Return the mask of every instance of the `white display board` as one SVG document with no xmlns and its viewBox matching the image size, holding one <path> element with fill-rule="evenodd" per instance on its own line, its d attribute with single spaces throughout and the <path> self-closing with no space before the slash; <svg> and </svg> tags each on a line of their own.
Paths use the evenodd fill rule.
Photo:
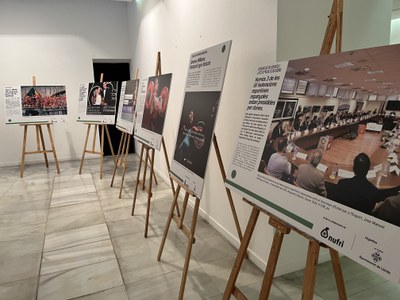
<svg viewBox="0 0 400 300">
<path fill-rule="evenodd" d="M 134 126 L 135 122 L 135 112 L 138 95 L 139 85 L 139 80 L 131 80 L 129 81 L 123 81 L 121 85 L 121 90 L 117 118 L 116 127 L 123 131 L 133 135 Z"/>
<path fill-rule="evenodd" d="M 239 193 L 245 198 L 291 225 L 390 280 L 400 282 L 400 261 L 397 256 L 400 250 L 400 218 L 400 197 L 396 196 L 383 200 L 382 196 L 391 193 L 397 194 L 399 177 L 395 171 L 398 159 L 390 160 L 390 169 L 387 162 L 390 157 L 397 157 L 395 139 L 400 134 L 400 130 L 393 131 L 386 144 L 388 149 L 382 149 L 381 133 L 368 132 L 353 136 L 357 125 L 364 124 L 377 117 L 368 112 L 359 112 L 348 120 L 340 119 L 346 115 L 332 114 L 337 119 L 326 126 L 320 125 L 316 128 L 302 132 L 295 132 L 290 122 L 298 118 L 305 122 L 307 115 L 296 114 L 291 121 L 281 118 L 283 130 L 273 129 L 279 125 L 276 119 L 278 99 L 282 97 L 281 90 L 284 77 L 323 82 L 327 78 L 335 78 L 350 89 L 361 82 L 365 85 L 371 74 L 349 70 L 361 59 L 379 64 L 379 74 L 383 74 L 393 87 L 399 86 L 399 78 L 391 71 L 392 65 L 400 64 L 399 45 L 375 48 L 286 62 L 258 68 L 246 108 L 245 114 L 235 148 L 233 159 L 228 172 L 226 185 Z M 313 168 L 308 158 L 314 155 L 319 136 L 326 135 L 334 137 L 330 149 L 323 151 L 321 163 Z M 305 97 L 293 96 L 300 107 L 310 100 Z M 322 97 L 316 101 L 334 104 L 336 100 L 329 97 Z M 310 183 L 315 181 L 321 184 L 321 179 L 325 190 L 318 190 Z M 346 61 L 349 69 L 343 70 L 334 66 Z M 353 161 L 362 161 L 364 168 L 353 167 Z M 317 117 L 323 116 L 327 117 L 332 113 L 318 112 Z M 287 147 L 281 152 L 279 146 L 283 140 Z M 364 156 L 371 157 L 369 169 Z M 344 144 L 348 145 L 340 152 L 338 147 Z M 289 175 L 283 174 L 289 166 Z M 372 77 L 380 78 L 377 71 Z M 372 200 L 372 206 L 367 207 L 367 203 Z M 307 68 L 308 75 L 301 74 Z M 304 179 L 309 183 L 303 185 Z M 300 75 L 296 78 L 296 71 Z M 310 170 L 305 173 L 301 170 Z M 355 178 L 356 168 L 358 174 Z"/>
<path fill-rule="evenodd" d="M 79 88 L 78 111 L 78 122 L 100 122 L 106 124 L 115 124 L 116 107 L 117 101 L 118 83 L 115 81 L 106 82 L 101 82 L 81 84 Z"/>
<path fill-rule="evenodd" d="M 140 122 L 136 122 L 135 133 L 135 137 L 141 142 L 159 151 L 160 150 L 164 125 L 168 104 L 170 88 L 172 77 L 172 73 L 150 77 L 146 80 L 147 86 L 145 87 L 140 84 L 140 94 L 142 98 L 140 104 Z"/>
<path fill-rule="evenodd" d="M 49 122 L 53 123 L 58 122 L 65 122 L 67 118 L 67 103 L 66 90 L 64 85 L 59 85 L 55 86 L 23 86 L 5 87 L 4 92 L 6 111 L 6 124 L 15 124 L 35 122 Z"/>
<path fill-rule="evenodd" d="M 185 93 L 173 159 L 171 166 L 171 173 L 175 176 L 192 191 L 196 197 L 201 198 L 208 159 L 218 108 L 223 86 L 232 41 L 228 41 L 191 54 L 189 62 Z"/>
</svg>

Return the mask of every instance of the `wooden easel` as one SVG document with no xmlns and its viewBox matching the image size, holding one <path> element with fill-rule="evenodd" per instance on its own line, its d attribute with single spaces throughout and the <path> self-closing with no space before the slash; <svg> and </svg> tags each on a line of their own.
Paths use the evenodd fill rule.
<svg viewBox="0 0 400 300">
<path fill-rule="evenodd" d="M 22 154 L 20 172 L 20 177 L 23 178 L 24 172 L 25 156 L 29 154 L 43 154 L 47 169 L 49 165 L 48 162 L 47 153 L 52 152 L 56 164 L 57 174 L 60 174 L 60 171 L 55 148 L 52 135 L 50 125 L 53 123 L 47 122 L 34 122 L 30 123 L 19 124 L 24 127 L 24 133 L 22 150 Z M 26 151 L 26 144 L 28 128 L 30 126 L 35 126 L 36 133 L 36 137 L 37 149 L 34 151 Z M 42 125 L 46 125 L 48 132 L 52 150 L 46 150 L 42 129 Z M 32 76 L 33 86 L 36 86 L 36 77 Z"/>
<path fill-rule="evenodd" d="M 135 184 L 135 190 L 133 198 L 132 211 L 131 215 L 134 215 L 135 206 L 137 197 L 138 187 L 140 183 L 140 175 L 143 159 L 143 155 L 145 151 L 145 164 L 143 169 L 142 190 L 146 189 L 145 188 L 145 184 L 147 168 L 149 167 L 150 174 L 149 181 L 149 186 L 147 190 L 147 204 L 146 217 L 144 237 L 147 238 L 150 211 L 150 207 L 152 195 L 152 191 L 153 177 L 157 185 L 157 180 L 155 176 L 154 165 L 155 149 L 149 146 L 142 143 L 141 151 L 139 161 L 137 176 Z M 162 74 L 161 69 L 161 55 L 158 51 L 156 64 L 155 75 L 158 76 Z M 164 137 L 162 137 L 162 145 L 167 166 L 168 172 L 170 172 L 170 166 L 167 152 L 165 144 Z M 173 180 L 170 175 L 170 182 L 173 194 L 175 195 L 175 188 Z M 177 206 L 177 212 L 179 216 L 179 209 Z M 148 166 L 148 160 L 151 163 Z"/>
<path fill-rule="evenodd" d="M 177 225 L 179 230 L 181 230 L 187 238 L 188 240 L 185 259 L 181 282 L 178 299 L 182 300 L 183 298 L 186 282 L 191 255 L 192 247 L 195 241 L 195 237 L 194 237 L 197 221 L 200 199 L 195 196 L 195 203 L 193 211 L 192 219 L 190 227 L 188 227 L 183 223 L 188 203 L 189 196 L 194 196 L 193 192 L 191 191 L 176 178 L 172 175 L 169 176 L 177 183 L 177 187 L 175 191 L 174 198 L 170 209 L 168 218 L 165 227 L 157 258 L 158 261 L 160 261 L 165 243 L 169 230 L 170 225 L 172 219 Z M 175 208 L 179 210 L 179 206 L 178 202 L 179 194 L 181 188 L 185 190 L 185 194 L 181 209 L 182 211 L 180 215 L 174 213 Z"/>
<path fill-rule="evenodd" d="M 223 300 L 229 300 L 232 295 L 237 299 L 248 299 L 235 285 L 243 261 L 260 212 L 266 213 L 269 217 L 269 224 L 275 229 L 275 233 L 268 260 L 265 271 L 259 299 L 268 299 L 270 292 L 275 271 L 284 235 L 289 234 L 291 230 L 295 231 L 309 240 L 308 252 L 304 277 L 302 300 L 309 300 L 313 299 L 320 247 L 323 246 L 329 249 L 337 287 L 339 299 L 343 300 L 347 299 L 339 255 L 337 251 L 320 243 L 315 239 L 309 236 L 292 226 L 291 226 L 280 220 L 275 216 L 243 198 L 243 200 L 253 206 L 246 229 L 223 296 Z M 336 51 L 341 52 L 342 26 L 343 4 L 343 0 L 333 0 L 330 16 L 323 43 L 321 50 L 321 54 L 329 54 L 336 32 Z"/>
<path fill-rule="evenodd" d="M 104 178 L 103 177 L 104 155 L 104 131 L 106 132 L 107 138 L 114 162 L 115 164 L 115 157 L 113 148 L 109 132 L 107 124 L 104 124 L 100 122 L 84 122 L 84 124 L 88 126 L 85 141 L 84 147 L 80 164 L 79 174 L 83 173 L 82 172 L 85 155 L 87 153 L 100 155 L 100 179 Z M 90 133 L 90 129 L 93 124 L 94 128 L 93 139 L 92 145 L 92 149 L 90 150 L 87 149 L 88 141 Z M 96 151 L 95 147 L 96 141 L 96 137 L 97 133 L 99 126 L 101 130 L 100 137 L 100 150 Z M 104 81 L 103 80 L 103 73 L 101 73 L 100 82 Z"/>
</svg>

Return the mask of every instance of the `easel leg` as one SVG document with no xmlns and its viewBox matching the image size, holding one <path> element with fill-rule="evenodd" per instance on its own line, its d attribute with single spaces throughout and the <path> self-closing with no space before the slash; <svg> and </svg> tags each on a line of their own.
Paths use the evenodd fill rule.
<svg viewBox="0 0 400 300">
<path fill-rule="evenodd" d="M 109 145 L 112 155 L 114 162 L 116 161 L 116 160 L 112 144 L 108 128 L 108 125 L 104 125 L 102 126 L 106 128 L 105 129 Z"/>
<path fill-rule="evenodd" d="M 152 186 L 154 170 L 154 162 L 155 150 L 153 147 L 151 150 L 151 160 L 150 175 L 149 182 L 148 195 L 147 204 L 146 219 L 145 228 L 144 237 L 147 238 L 148 231 L 149 217 L 150 213 L 150 209 L 152 194 Z"/>
<path fill-rule="evenodd" d="M 271 287 L 277 264 L 284 235 L 289 233 L 290 229 L 286 227 L 277 226 L 275 221 L 270 216 L 269 224 L 276 229 L 268 260 L 265 271 L 259 299 L 260 300 L 268 299 L 270 293 Z"/>
<path fill-rule="evenodd" d="M 101 154 L 100 161 L 100 179 L 104 178 L 103 177 L 104 153 L 104 127 L 107 125 L 100 125 L 101 127 L 101 136 L 100 143 L 101 141 L 100 152 L 100 156 Z"/>
<path fill-rule="evenodd" d="M 50 124 L 46 124 L 48 131 L 49 136 L 52 150 L 56 166 L 57 172 L 57 174 L 60 174 L 60 171 L 58 162 L 55 148 L 52 135 L 51 131 Z"/>
<path fill-rule="evenodd" d="M 170 227 L 171 221 L 173 217 L 175 206 L 177 206 L 177 202 L 179 195 L 180 189 L 180 185 L 177 185 L 177 187 L 175 190 L 174 198 L 172 202 L 170 210 L 165 227 L 163 235 L 162 242 L 161 242 L 157 258 L 157 261 L 160 261 L 165 243 L 168 233 Z"/>
<path fill-rule="evenodd" d="M 44 157 L 47 169 L 49 167 L 47 155 L 46 150 L 43 134 L 42 130 L 41 125 L 36 125 L 39 126 L 40 139 L 41 139 L 42 148 L 44 152 Z"/>
<path fill-rule="evenodd" d="M 147 164 L 149 157 L 149 147 L 148 147 L 144 145 L 141 146 L 144 147 L 145 147 L 146 154 L 145 155 L 145 159 L 144 170 L 142 184 L 142 190 L 146 189 L 145 188 L 146 174 L 148 165 Z"/>
<path fill-rule="evenodd" d="M 90 129 L 91 125 L 89 124 L 88 124 L 87 132 L 85 140 L 85 142 L 84 146 L 81 160 L 80 165 L 79 174 L 83 173 L 82 172 L 83 164 L 85 155 L 87 148 L 88 139 L 89 139 Z"/>
<path fill-rule="evenodd" d="M 127 140 L 128 134 L 126 133 L 122 133 L 123 136 L 124 134 L 124 139 L 122 145 L 122 150 L 120 151 L 120 155 L 119 159 L 117 155 L 117 161 L 122 167 L 123 163 L 123 156 L 125 152 L 126 142 L 127 144 L 126 138 Z"/>
<path fill-rule="evenodd" d="M 254 206 L 253 206 L 251 214 L 246 228 L 245 233 L 240 245 L 237 256 L 228 281 L 223 297 L 224 300 L 229 300 L 235 289 L 235 285 L 241 266 L 246 255 L 246 252 L 251 238 L 258 218 L 260 210 Z"/>
<path fill-rule="evenodd" d="M 167 151 L 164 138 L 162 136 L 162 145 L 166 162 L 167 166 L 168 174 L 170 171 L 170 165 Z M 172 176 L 169 176 L 171 187 L 173 194 L 174 196 L 175 194 L 175 186 L 173 181 L 171 177 Z M 178 217 L 180 216 L 179 206 L 177 204 L 176 208 Z"/>
<path fill-rule="evenodd" d="M 339 298 L 340 300 L 344 300 L 347 299 L 346 291 L 345 286 L 342 270 L 341 268 L 340 259 L 337 251 L 331 248 L 329 248 L 331 259 L 332 265 L 334 272 L 337 287 Z"/>
<path fill-rule="evenodd" d="M 134 213 L 135 206 L 137 195 L 138 187 L 140 183 L 140 174 L 142 163 L 143 154 L 144 150 L 143 146 L 142 146 L 139 160 L 139 164 L 138 168 L 136 181 L 135 184 L 135 190 L 133 199 L 132 210 L 131 214 L 133 217 Z"/>
<path fill-rule="evenodd" d="M 20 177 L 23 178 L 24 170 L 24 166 L 26 151 L 26 147 L 27 129 L 27 125 L 24 125 L 24 133 L 23 142 L 22 153 L 21 162 Z"/>
<path fill-rule="evenodd" d="M 119 199 L 121 199 L 122 192 L 126 170 L 128 157 L 130 145 L 131 135 L 127 134 L 126 133 L 127 138 L 127 142 L 126 151 L 123 164 L 123 174 L 122 174 L 120 190 L 119 195 Z"/>
<path fill-rule="evenodd" d="M 117 156 L 117 162 L 119 161 L 121 153 L 121 149 L 122 145 L 125 141 L 125 132 L 122 132 L 118 149 Z M 114 163 L 114 167 L 113 174 L 111 182 L 110 187 L 112 187 L 114 182 L 115 177 L 118 164 L 119 163 Z"/>
<path fill-rule="evenodd" d="M 192 220 L 190 233 L 190 237 L 188 241 L 185 262 L 182 277 L 178 300 L 182 300 L 183 298 L 184 293 L 187 277 L 188 271 L 191 255 L 192 248 L 194 240 L 194 236 L 196 227 L 197 220 L 200 201 L 200 199 L 196 198 L 195 206 L 194 208 Z"/>
<path fill-rule="evenodd" d="M 310 240 L 309 243 L 307 258 L 306 267 L 304 277 L 302 300 L 312 300 L 313 298 L 314 292 L 318 261 L 320 246 L 318 242 Z"/>
</svg>

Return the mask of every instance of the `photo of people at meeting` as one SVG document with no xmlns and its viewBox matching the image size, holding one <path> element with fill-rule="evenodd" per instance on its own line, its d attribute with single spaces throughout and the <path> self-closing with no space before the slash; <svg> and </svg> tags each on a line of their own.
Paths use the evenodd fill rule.
<svg viewBox="0 0 400 300">
<path fill-rule="evenodd" d="M 65 86 L 22 86 L 21 88 L 22 116 L 36 116 L 59 115 L 67 115 L 67 104 L 66 91 Z"/>
<path fill-rule="evenodd" d="M 308 191 L 395 225 L 400 227 L 400 171 L 399 167 L 400 137 L 400 75 L 400 45 L 394 45 L 346 52 L 304 59 L 294 60 L 289 62 L 280 97 L 277 103 L 258 171 Z M 301 93 L 296 93 L 300 83 Z M 304 82 L 307 86 L 304 94 Z"/>
<path fill-rule="evenodd" d="M 146 95 L 145 100 L 145 105 L 143 115 L 142 123 L 141 127 L 161 135 L 163 131 L 164 123 L 168 101 L 171 82 L 172 74 L 164 74 L 164 75 L 149 77 Z"/>
<path fill-rule="evenodd" d="M 86 115 L 114 115 L 116 111 L 117 93 L 117 82 L 108 82 L 104 82 L 94 83 L 89 83 L 89 90 L 87 102 L 87 110 Z"/>
</svg>

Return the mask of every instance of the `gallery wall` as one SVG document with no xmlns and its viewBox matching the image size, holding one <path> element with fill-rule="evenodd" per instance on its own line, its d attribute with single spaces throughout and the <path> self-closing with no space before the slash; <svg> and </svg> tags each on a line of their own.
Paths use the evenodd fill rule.
<svg viewBox="0 0 400 300">
<path fill-rule="evenodd" d="M 167 150 L 170 158 L 174 150 L 190 53 L 230 39 L 233 41 L 215 132 L 218 139 L 224 164 L 227 169 L 231 161 L 234 147 L 257 66 L 274 63 L 276 59 L 277 31 L 280 32 L 279 25 L 283 26 L 280 18 L 284 16 L 291 25 L 284 30 L 286 47 L 290 50 L 283 55 L 288 58 L 318 55 L 330 10 L 330 1 L 321 1 L 317 0 L 301 1 L 301 9 L 290 7 L 295 1 L 286 2 L 281 9 L 295 12 L 304 11 L 309 13 L 291 15 L 288 11 L 276 13 L 281 1 L 271 0 L 235 1 L 223 0 L 219 1 L 203 0 L 190 1 L 168 0 L 150 0 L 129 4 L 132 56 L 136 59 L 132 69 L 139 67 L 141 76 L 147 77 L 154 74 L 156 52 L 161 50 L 162 68 L 164 73 L 173 72 L 170 99 L 164 131 Z M 234 244 L 238 246 L 238 238 L 216 159 L 214 148 L 212 148 L 206 178 L 205 186 L 201 203 L 201 214 L 216 228 Z M 296 234 L 291 234 L 284 242 L 276 274 L 280 274 L 303 268 L 305 262 L 307 242 Z M 267 224 L 268 218 L 262 215 L 257 224 L 250 246 L 250 257 L 260 268 L 264 268 L 273 235 L 272 228 Z M 250 213 L 250 207 L 235 195 L 235 203 L 243 232 Z M 167 179 L 167 170 L 163 152 L 156 155 L 155 165 L 158 172 Z M 293 28 L 298 26 L 304 34 L 301 40 L 296 39 Z M 361 8 L 356 18 L 360 21 L 365 8 Z M 376 45 L 384 44 L 381 31 Z M 354 26 L 360 35 L 360 23 L 355 22 Z M 320 261 L 328 258 L 327 253 L 323 252 Z M 387 26 L 378 22 L 374 24 L 379 28 Z M 367 10 L 371 8 L 372 2 L 368 1 Z M 366 43 L 359 43 L 360 47 L 366 46 Z M 364 34 L 372 30 L 366 28 Z M 378 38 L 374 29 L 374 39 Z M 346 38 L 344 42 L 349 43 L 350 39 Z M 278 51 L 283 51 L 278 45 Z M 315 32 L 309 29 L 314 28 Z"/>
<path fill-rule="evenodd" d="M 77 106 L 79 84 L 93 81 L 93 59 L 128 59 L 131 55 L 129 50 L 128 17 L 126 9 L 127 4 L 106 0 L 62 1 L 40 0 L 31 1 L 15 0 L 1 2 L 0 17 L 0 91 L 6 86 L 32 84 L 32 76 L 36 75 L 37 85 L 66 85 L 66 89 L 68 101 L 68 123 L 53 125 L 53 134 L 58 157 L 61 160 L 79 158 L 82 152 L 86 129 L 83 124 L 77 124 Z M 2 146 L 0 150 L 0 166 L 11 165 L 16 165 L 20 164 L 23 134 L 23 128 L 17 125 L 5 125 L 4 102 L 4 96 L 2 91 L 0 97 L 0 133 Z M 30 130 L 28 144 L 29 149 L 36 147 L 34 130 Z M 44 156 L 34 155 L 27 155 L 27 161 L 42 161 Z"/>
</svg>

